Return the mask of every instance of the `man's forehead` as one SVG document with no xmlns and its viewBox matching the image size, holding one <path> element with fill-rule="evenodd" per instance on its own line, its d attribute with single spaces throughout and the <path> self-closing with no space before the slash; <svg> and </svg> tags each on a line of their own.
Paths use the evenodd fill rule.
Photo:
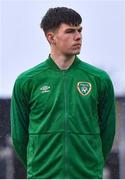
<svg viewBox="0 0 125 180">
<path fill-rule="evenodd" d="M 65 30 L 66 29 L 77 29 L 82 28 L 81 24 L 77 25 L 71 25 L 63 23 L 60 25 L 60 28 Z"/>
</svg>

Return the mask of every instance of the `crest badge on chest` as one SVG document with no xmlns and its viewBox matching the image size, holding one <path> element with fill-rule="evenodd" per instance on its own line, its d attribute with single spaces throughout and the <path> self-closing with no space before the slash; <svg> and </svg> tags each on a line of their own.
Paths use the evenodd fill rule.
<svg viewBox="0 0 125 180">
<path fill-rule="evenodd" d="M 87 82 L 83 82 L 85 81 L 81 82 L 78 82 L 77 84 L 77 88 L 79 92 L 82 96 L 84 96 L 88 95 L 91 91 L 92 87 L 91 83 Z"/>
</svg>

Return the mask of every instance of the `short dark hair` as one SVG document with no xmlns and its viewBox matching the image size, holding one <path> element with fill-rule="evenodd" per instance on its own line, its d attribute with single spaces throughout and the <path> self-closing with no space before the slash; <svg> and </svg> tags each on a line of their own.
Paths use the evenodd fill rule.
<svg viewBox="0 0 125 180">
<path fill-rule="evenodd" d="M 40 26 L 43 30 L 45 34 L 50 30 L 54 30 L 56 29 L 63 23 L 70 25 L 72 25 L 76 26 L 81 24 L 82 20 L 81 16 L 74 10 L 66 7 L 57 7 L 55 8 L 51 8 L 47 11 L 40 24 Z"/>
</svg>

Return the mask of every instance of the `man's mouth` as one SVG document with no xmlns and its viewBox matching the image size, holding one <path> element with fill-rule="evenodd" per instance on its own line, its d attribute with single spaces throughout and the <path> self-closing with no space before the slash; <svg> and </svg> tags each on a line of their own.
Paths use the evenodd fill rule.
<svg viewBox="0 0 125 180">
<path fill-rule="evenodd" d="M 80 48 L 81 46 L 81 44 L 79 42 L 78 44 L 74 44 L 73 47 Z"/>
</svg>

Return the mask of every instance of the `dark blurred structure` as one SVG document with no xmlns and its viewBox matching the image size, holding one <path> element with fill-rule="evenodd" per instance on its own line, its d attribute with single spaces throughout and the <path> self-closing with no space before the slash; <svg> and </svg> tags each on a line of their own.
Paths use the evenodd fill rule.
<svg viewBox="0 0 125 180">
<path fill-rule="evenodd" d="M 26 172 L 24 168 L 19 160 L 12 147 L 12 144 L 10 136 L 10 99 L 0 99 L 0 179 L 26 179 Z M 124 176 L 124 167 L 121 167 L 125 164 L 122 162 L 122 158 L 123 154 L 125 157 L 125 152 L 123 152 L 123 150 L 125 146 L 125 144 L 123 144 L 123 140 L 122 135 L 123 137 L 123 131 L 125 131 L 123 124 L 125 124 L 125 98 L 117 98 L 117 124 L 115 141 L 111 152 L 107 160 L 104 171 L 104 178 L 107 179 L 117 179 L 122 178 L 119 176 Z"/>
<path fill-rule="evenodd" d="M 25 170 L 22 165 L 14 151 L 12 145 L 10 135 L 10 99 L 0 99 L 0 179 L 26 179 L 26 174 Z"/>
</svg>

